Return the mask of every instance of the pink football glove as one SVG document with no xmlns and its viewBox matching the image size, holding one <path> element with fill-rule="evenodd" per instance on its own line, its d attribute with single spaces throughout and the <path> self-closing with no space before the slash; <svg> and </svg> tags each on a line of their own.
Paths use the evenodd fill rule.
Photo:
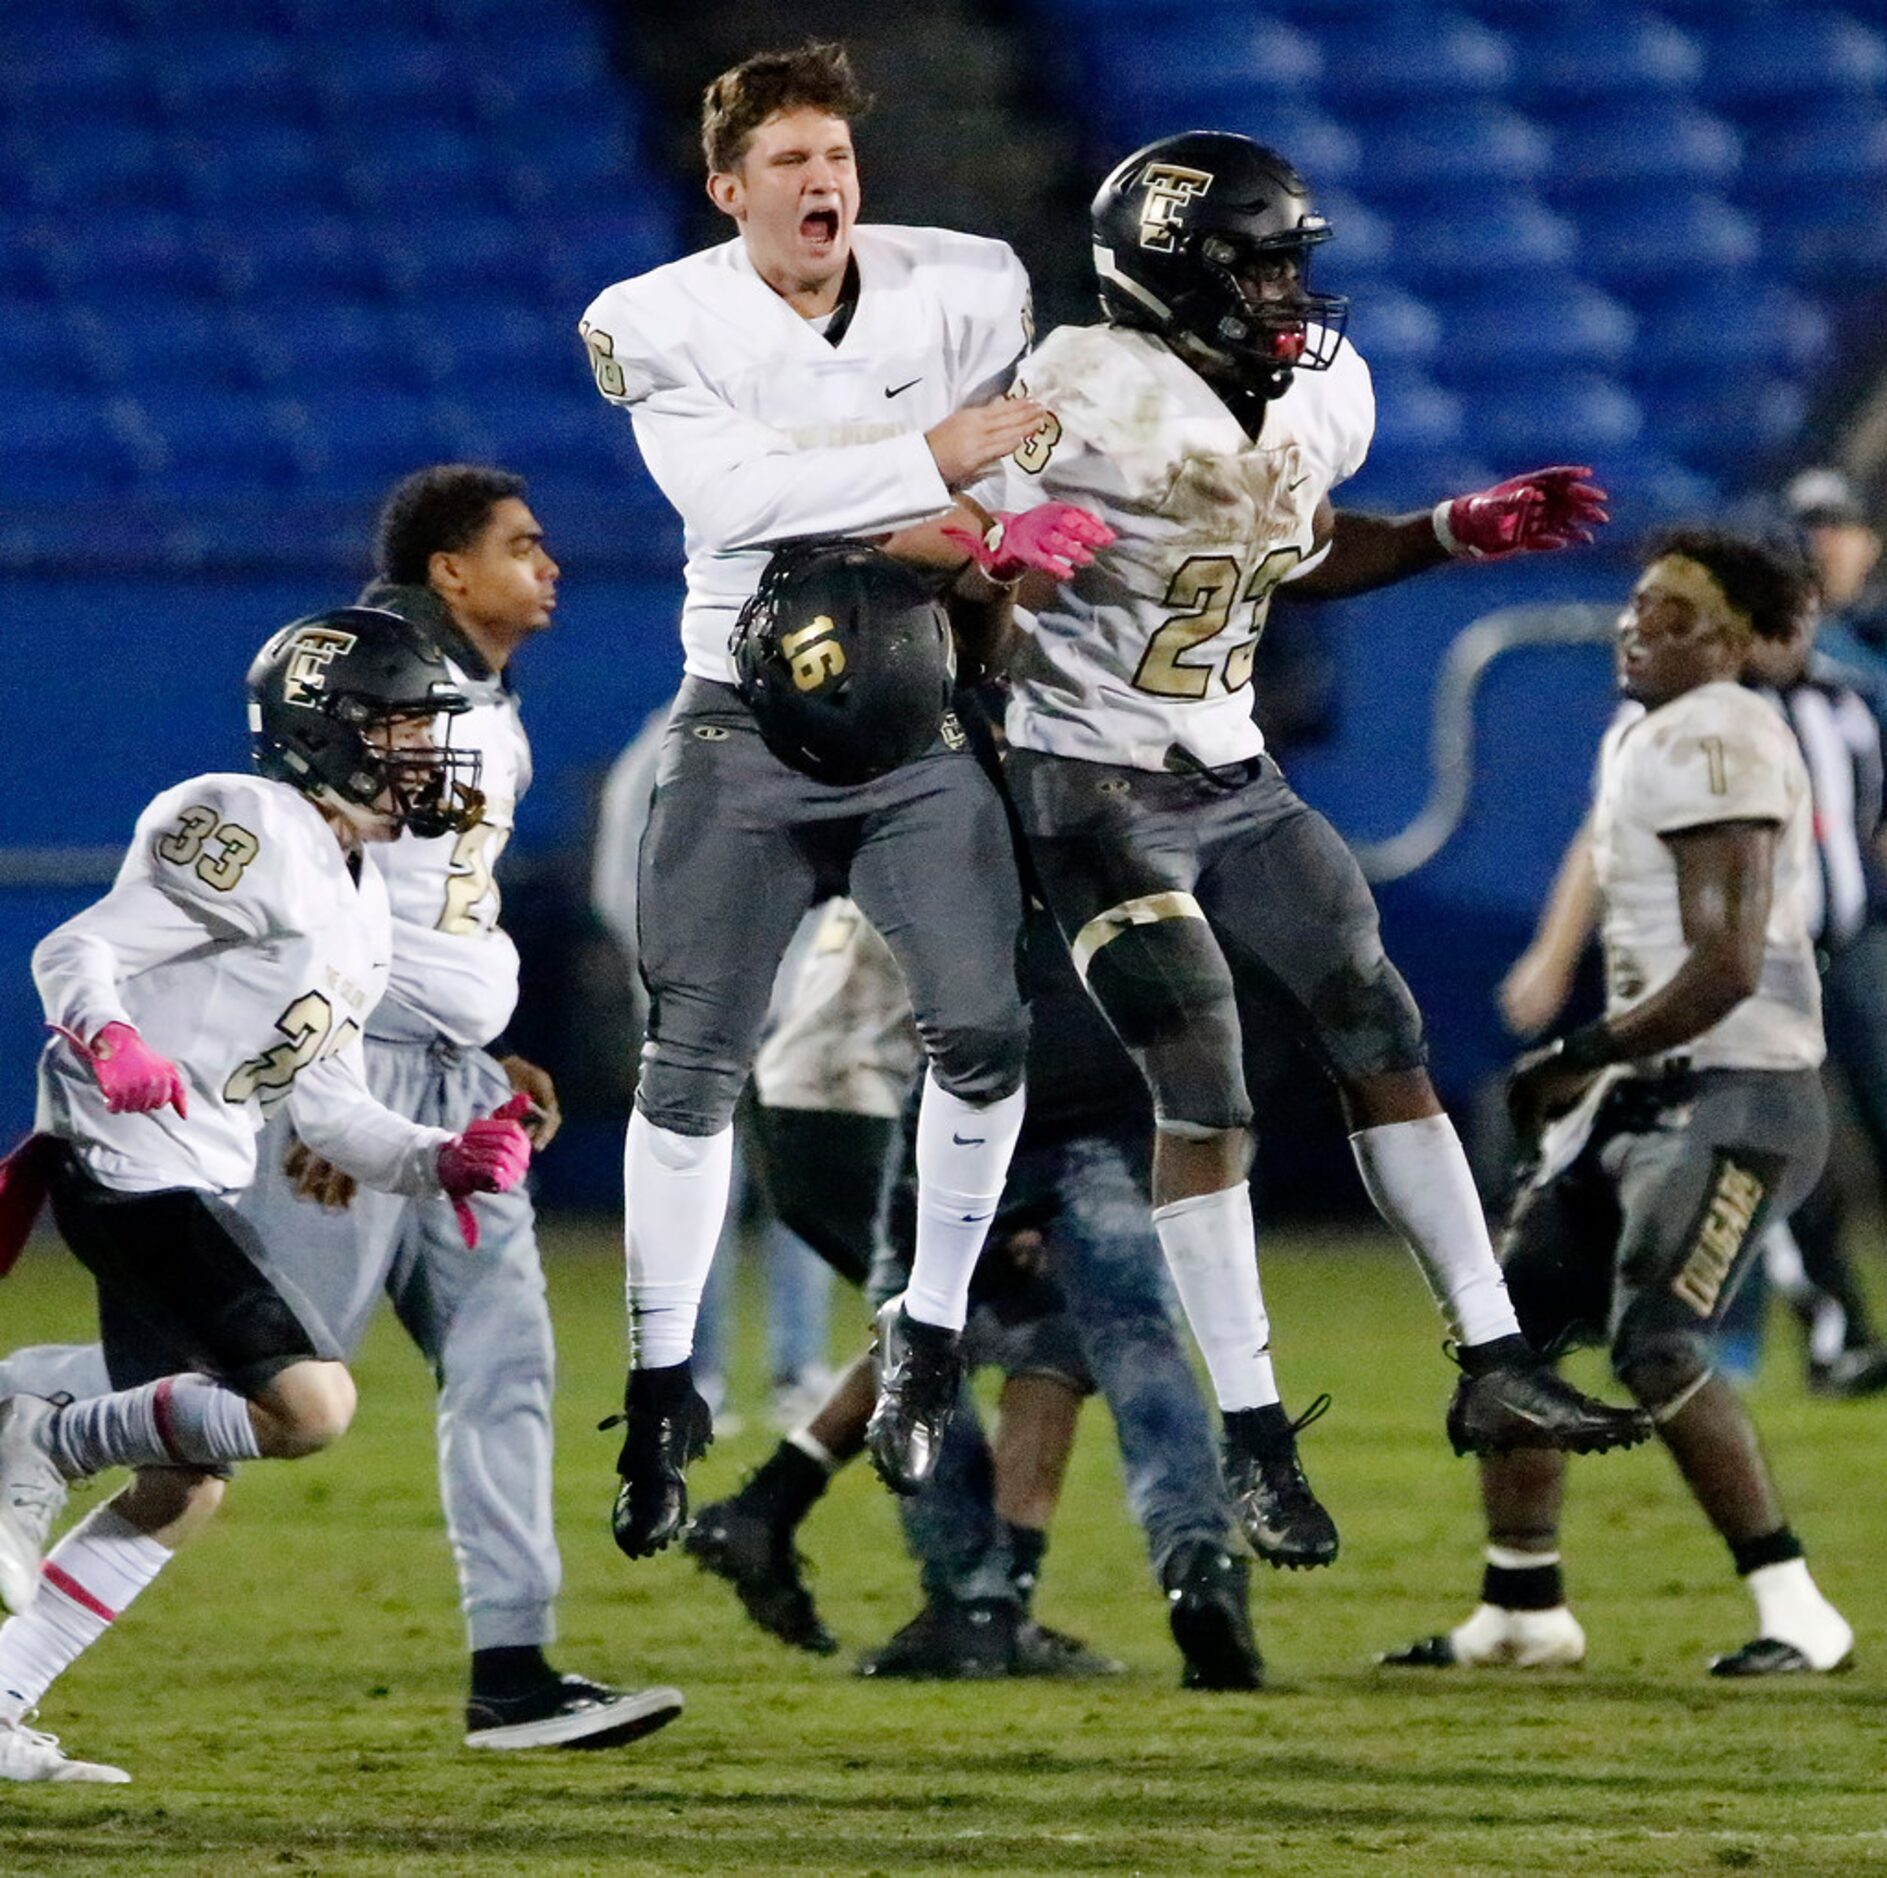
<svg viewBox="0 0 1887 1878">
<path fill-rule="evenodd" d="M 1069 504 L 1049 502 L 1021 512 L 997 513 L 988 532 L 980 537 L 966 528 L 944 527 L 943 536 L 966 550 L 984 574 L 993 581 L 1003 585 L 1035 570 L 1063 580 L 1092 561 L 1095 550 L 1110 546 L 1117 536 L 1104 521 L 1085 510 Z"/>
<path fill-rule="evenodd" d="M 187 1095 L 179 1067 L 149 1047 L 132 1025 L 116 1021 L 104 1025 L 89 1044 L 63 1025 L 49 1025 L 87 1061 L 112 1113 L 149 1113 L 169 1104 L 180 1118 L 187 1116 Z"/>
<path fill-rule="evenodd" d="M 487 1118 L 471 1121 L 459 1136 L 439 1147 L 436 1166 L 442 1190 L 453 1200 L 455 1216 L 468 1250 L 477 1248 L 480 1230 L 467 1196 L 479 1192 L 505 1192 L 517 1186 L 527 1171 L 531 1155 L 530 1140 L 519 1120 L 531 1107 L 528 1097 L 519 1092 Z"/>
<path fill-rule="evenodd" d="M 1553 466 L 1504 481 L 1489 490 L 1442 501 L 1433 512 L 1433 527 L 1443 547 L 1455 558 L 1492 559 L 1515 553 L 1552 551 L 1592 542 L 1596 528 L 1608 522 L 1606 491 L 1589 480 L 1594 473 L 1589 467 Z"/>
</svg>

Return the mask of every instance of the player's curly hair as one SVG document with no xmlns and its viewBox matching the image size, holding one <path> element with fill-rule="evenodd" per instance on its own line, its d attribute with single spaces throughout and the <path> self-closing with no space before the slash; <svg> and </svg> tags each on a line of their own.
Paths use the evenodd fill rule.
<svg viewBox="0 0 1887 1878">
<path fill-rule="evenodd" d="M 847 50 L 838 43 L 809 41 L 796 49 L 757 53 L 716 77 L 704 92 L 701 122 L 702 149 L 711 174 L 736 170 L 757 127 L 777 112 L 811 108 L 852 123 L 869 109 L 870 99 L 857 82 Z"/>
<path fill-rule="evenodd" d="M 485 465 L 443 464 L 416 471 L 396 485 L 381 508 L 376 532 L 375 567 L 382 578 L 401 585 L 422 586 L 428 581 L 430 557 L 437 552 L 455 553 L 470 547 L 486 527 L 498 502 L 524 494 L 525 480 L 516 474 Z"/>
<path fill-rule="evenodd" d="M 1733 607 L 1745 616 L 1755 637 L 1784 643 L 1792 637 L 1804 608 L 1817 592 L 1813 572 L 1806 561 L 1788 548 L 1707 525 L 1691 525 L 1664 530 L 1650 541 L 1646 562 L 1673 555 L 1697 562 L 1711 574 Z"/>
</svg>

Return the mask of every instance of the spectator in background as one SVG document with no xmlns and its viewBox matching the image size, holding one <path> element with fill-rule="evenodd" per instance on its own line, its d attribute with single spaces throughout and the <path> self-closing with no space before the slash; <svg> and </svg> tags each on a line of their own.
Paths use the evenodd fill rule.
<svg viewBox="0 0 1887 1878">
<path fill-rule="evenodd" d="M 1872 522 L 1852 482 L 1838 469 L 1819 467 L 1804 470 L 1790 482 L 1784 496 L 1785 513 L 1800 535 L 1821 591 L 1823 619 L 1820 648 L 1827 657 L 1852 667 L 1870 684 L 1877 715 L 1887 703 L 1887 580 L 1881 578 L 1882 535 Z"/>
</svg>

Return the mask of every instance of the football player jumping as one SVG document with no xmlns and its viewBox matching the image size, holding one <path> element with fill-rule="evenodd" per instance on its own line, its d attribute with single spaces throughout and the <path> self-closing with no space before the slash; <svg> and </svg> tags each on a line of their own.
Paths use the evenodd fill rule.
<svg viewBox="0 0 1887 1878">
<path fill-rule="evenodd" d="M 0 1403 L 0 1601 L 15 1614 L 0 1630 L 0 1779 L 123 1782 L 121 1769 L 66 1759 L 54 1738 L 24 1726 L 52 1681 L 104 1632 L 214 1510 L 235 1462 L 315 1453 L 346 1431 L 356 1394 L 338 1350 L 267 1270 L 252 1228 L 228 1202 L 255 1177 L 257 1132 L 283 1104 L 307 1146 L 368 1185 L 399 1193 L 451 1195 L 472 1238 L 468 1194 L 511 1190 L 527 1169 L 531 1143 L 508 1105 L 456 1133 L 411 1122 L 379 1103 L 365 1083 L 361 1031 L 387 984 L 392 945 L 388 893 L 367 844 L 469 828 L 481 811 L 477 754 L 436 742 L 434 725 L 471 708 L 440 651 L 412 625 L 390 612 L 346 607 L 296 622 L 270 639 L 248 673 L 256 775 L 204 774 L 163 792 L 145 810 L 112 890 L 40 942 L 32 966 L 54 1039 L 40 1060 L 38 1132 L 0 1168 L 0 1266 L 10 1262 L 44 1193 L 67 1245 L 95 1277 L 110 1393 L 79 1401 L 15 1395 Z M 133 1469 L 131 1483 L 81 1521 L 40 1561 L 68 1484 L 116 1465 Z"/>
<path fill-rule="evenodd" d="M 874 779 L 838 785 L 810 778 L 770 751 L 735 684 L 728 637 L 778 544 L 811 535 L 887 536 L 951 511 L 953 495 L 1020 445 L 1046 412 L 1002 396 L 1027 341 L 1028 280 L 1004 243 L 937 229 L 858 225 L 859 183 L 849 124 L 864 104 L 842 49 L 819 45 L 747 59 L 708 87 L 702 116 L 710 198 L 737 228 L 733 239 L 603 290 L 581 323 L 600 393 L 629 412 L 646 466 L 684 520 L 687 593 L 681 620 L 686 676 L 666 733 L 654 806 L 640 853 L 640 969 L 651 1000 L 648 1036 L 625 1152 L 626 1257 L 633 1345 L 614 1532 L 630 1557 L 667 1546 L 686 1520 L 685 1467 L 709 1439 L 709 1419 L 689 1368 L 697 1310 L 726 1207 L 735 1101 L 756 1051 L 776 967 L 804 912 L 847 888 L 888 942 L 909 985 L 929 1060 L 917 1154 L 921 1192 L 913 1284 L 894 1324 L 873 1460 L 893 1485 L 912 1487 L 935 1463 L 935 1416 L 952 1403 L 967 1293 L 1021 1122 L 1026 1023 L 1012 965 L 1022 904 L 998 792 L 967 751 L 946 742 Z M 1066 568 L 1087 551 L 1050 517 L 1018 522 L 995 562 L 1004 572 Z M 808 694 L 842 673 L 846 650 L 830 638 L 794 649 Z"/>
<path fill-rule="evenodd" d="M 1357 1162 L 1374 1205 L 1413 1250 L 1446 1316 L 1464 1373 L 1446 1421 L 1456 1451 L 1490 1452 L 1526 1442 L 1588 1451 L 1636 1443 L 1650 1432 L 1641 1410 L 1611 1408 L 1578 1394 L 1539 1361 L 1519 1333 L 1460 1143 L 1427 1078 L 1421 1016 L 1380 942 L 1376 909 L 1356 862 L 1332 828 L 1293 794 L 1265 749 L 1250 706 L 1254 653 L 1275 588 L 1324 597 L 1360 593 L 1446 563 L 1581 544 L 1607 516 L 1585 469 L 1553 467 L 1394 521 L 1332 509 L 1329 492 L 1361 465 L 1374 428 L 1370 374 L 1343 334 L 1346 302 L 1308 287 L 1311 254 L 1332 232 L 1288 162 L 1242 136 L 1193 132 L 1155 143 L 1119 164 L 1094 198 L 1094 253 L 1105 323 L 1052 332 L 1017 373 L 1018 390 L 1053 411 L 1006 465 L 1005 508 L 1056 499 L 1100 514 L 1118 540 L 1060 588 L 1023 591 L 1007 721 L 1009 785 L 1044 893 L 1089 989 L 1142 1069 L 1155 1099 L 1154 1219 L 1223 1412 L 1228 1482 L 1254 1549 L 1276 1565 L 1321 1566 L 1336 1557 L 1337 1529 L 1305 1481 L 1273 1371 L 1246 1186 L 1252 1113 L 1242 1069 L 1234 982 L 1264 989 L 1312 1042 L 1341 1091 Z"/>
<path fill-rule="evenodd" d="M 1805 574 L 1766 548 L 1712 530 L 1683 530 L 1658 543 L 1617 623 L 1619 686 L 1635 706 L 1609 729 L 1601 748 L 1589 847 L 1604 921 L 1607 1014 L 1520 1059 L 1509 1094 L 1523 1137 L 1552 1122 L 1508 1233 L 1506 1271 L 1527 1337 L 1544 1350 L 1607 1342 L 1614 1370 L 1651 1414 L 1690 1491 L 1726 1544 L 1757 1609 L 1758 1637 L 1710 1664 L 1726 1678 L 1829 1671 L 1846 1664 L 1853 1631 L 1816 1585 L 1771 1481 L 1747 1409 L 1713 1364 L 1714 1336 L 1771 1218 L 1785 1218 L 1815 1184 L 1827 1147 L 1820 990 L 1808 919 L 1818 882 L 1810 776 L 1786 718 L 1739 681 L 1753 644 L 1787 644 L 1805 603 Z M 1584 1658 L 1585 1634 L 1564 1599 L 1557 1539 L 1566 1467 L 1564 1456 L 1531 1448 L 1482 1461 L 1488 1543 L 1481 1602 L 1465 1622 L 1384 1659 L 1402 1667 L 1569 1665 Z"/>
</svg>

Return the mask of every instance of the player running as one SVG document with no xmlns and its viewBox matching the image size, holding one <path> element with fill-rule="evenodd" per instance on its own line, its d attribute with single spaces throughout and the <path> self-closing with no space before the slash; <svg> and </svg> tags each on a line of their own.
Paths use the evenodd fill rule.
<svg viewBox="0 0 1887 1878">
<path fill-rule="evenodd" d="M 817 45 L 748 59 L 709 86 L 702 116 L 710 198 L 737 226 L 736 238 L 604 290 L 581 322 L 599 391 L 631 414 L 643 459 L 685 523 L 687 593 L 681 625 L 687 677 L 670 720 L 641 861 L 639 966 L 651 1000 L 648 1035 L 625 1153 L 626 1257 L 633 1347 L 613 1530 L 623 1551 L 640 1557 L 669 1544 L 686 1519 L 685 1466 L 708 1442 L 710 1420 L 689 1372 L 697 1308 L 726 1208 L 735 1102 L 756 1050 L 776 967 L 804 912 L 820 898 L 848 890 L 890 945 L 909 987 L 929 1058 L 917 1154 L 921 1191 L 913 1284 L 895 1326 L 873 1458 L 893 1485 L 914 1485 L 935 1461 L 926 1382 L 953 1369 L 970 1280 L 1020 1127 L 1026 1026 L 1012 966 L 1021 909 L 1007 826 L 996 790 L 967 752 L 944 741 L 872 781 L 818 782 L 772 753 L 735 686 L 728 638 L 779 542 L 815 535 L 885 536 L 950 511 L 953 494 L 1019 446 L 1046 412 L 1002 397 L 1028 338 L 1028 280 L 1004 243 L 941 230 L 857 225 L 859 184 L 849 125 L 864 104 L 841 48 Z M 1053 516 L 1016 525 L 998 566 L 1066 571 Z M 838 673 L 836 646 L 807 643 L 798 681 L 811 690 Z"/>
<path fill-rule="evenodd" d="M 1527 1337 L 1543 1351 L 1605 1342 L 1616 1373 L 1651 1416 L 1696 1500 L 1724 1540 L 1758 1610 L 1758 1637 L 1710 1664 L 1715 1676 L 1833 1671 L 1847 1662 L 1853 1631 L 1816 1586 L 1777 1497 L 1744 1404 L 1713 1366 L 1713 1338 L 1771 1218 L 1785 1218 L 1815 1184 L 1827 1149 L 1820 992 L 1808 921 L 1817 886 L 1810 778 L 1788 723 L 1772 704 L 1738 683 L 1754 642 L 1786 643 L 1806 597 L 1802 574 L 1768 549 L 1713 530 L 1670 534 L 1655 550 L 1617 624 L 1619 687 L 1642 709 L 1621 715 L 1602 744 L 1590 836 L 1606 959 L 1606 1016 L 1521 1058 L 1509 1091 L 1523 1140 L 1552 1122 L 1506 1238 L 1506 1274 Z M 1482 1462 L 1488 1544 L 1481 1605 L 1459 1626 L 1383 1659 L 1398 1666 L 1554 1666 L 1582 1661 L 1585 1634 L 1564 1600 L 1558 1540 L 1566 1461 L 1533 1447 Z"/>
<path fill-rule="evenodd" d="M 472 1239 L 471 1193 L 513 1189 L 526 1171 L 531 1144 L 509 1108 L 453 1131 L 408 1121 L 374 1099 L 363 1076 L 361 1029 L 386 988 L 391 949 L 388 891 L 368 848 L 400 834 L 462 835 L 480 816 L 477 754 L 435 740 L 434 724 L 465 714 L 471 703 L 434 644 L 388 612 L 348 607 L 296 622 L 270 639 L 248 673 L 256 775 L 205 774 L 163 792 L 146 808 L 111 892 L 40 942 L 32 964 L 54 1041 L 40 1059 L 38 1133 L 4 1165 L 10 1260 L 44 1190 L 64 1239 L 95 1277 L 110 1393 L 79 1402 L 15 1395 L 0 1403 L 0 1600 L 15 1614 L 0 1630 L 0 1778 L 124 1782 L 121 1769 L 70 1760 L 25 1721 L 57 1675 L 101 1635 L 214 1510 L 235 1462 L 313 1454 L 344 1433 L 355 1406 L 354 1384 L 326 1332 L 265 1269 L 253 1227 L 228 1204 L 255 1176 L 257 1132 L 284 1105 L 302 1141 L 360 1181 L 394 1193 L 451 1196 Z M 41 1551 L 71 1480 L 130 1466 L 132 1482 L 70 1530 L 41 1565 Z"/>
<path fill-rule="evenodd" d="M 1313 1043 L 1339 1087 L 1370 1199 L 1414 1252 L 1444 1312 L 1464 1372 L 1446 1421 L 1456 1451 L 1503 1449 L 1523 1439 L 1587 1450 L 1632 1444 L 1650 1432 L 1641 1413 L 1594 1403 L 1557 1379 L 1520 1337 L 1460 1143 L 1428 1080 L 1420 1013 L 1381 947 L 1375 906 L 1353 857 L 1326 821 L 1294 796 L 1265 750 L 1250 707 L 1253 658 L 1275 588 L 1324 597 L 1367 591 L 1462 557 L 1557 549 L 1588 540 L 1606 514 L 1583 469 L 1544 470 L 1397 521 L 1332 510 L 1329 492 L 1362 464 L 1375 421 L 1369 372 L 1343 336 L 1346 302 L 1309 291 L 1310 256 L 1331 231 L 1288 162 L 1244 137 L 1194 132 L 1155 143 L 1117 166 L 1093 202 L 1094 253 L 1106 323 L 1054 331 L 1019 371 L 1017 387 L 1053 411 L 1005 468 L 1008 505 L 1053 498 L 1094 509 L 1119 539 L 1058 591 L 1031 591 L 1011 669 L 1007 779 L 1042 887 L 1083 979 L 1144 1073 L 1156 1103 L 1153 1218 L 1223 1411 L 1228 1484 L 1253 1547 L 1275 1565 L 1319 1566 L 1336 1557 L 1338 1533 L 1304 1479 L 1273 1371 L 1246 1184 L 1252 1111 L 1244 1081 L 1234 984 L 1267 992 Z"/>
</svg>

